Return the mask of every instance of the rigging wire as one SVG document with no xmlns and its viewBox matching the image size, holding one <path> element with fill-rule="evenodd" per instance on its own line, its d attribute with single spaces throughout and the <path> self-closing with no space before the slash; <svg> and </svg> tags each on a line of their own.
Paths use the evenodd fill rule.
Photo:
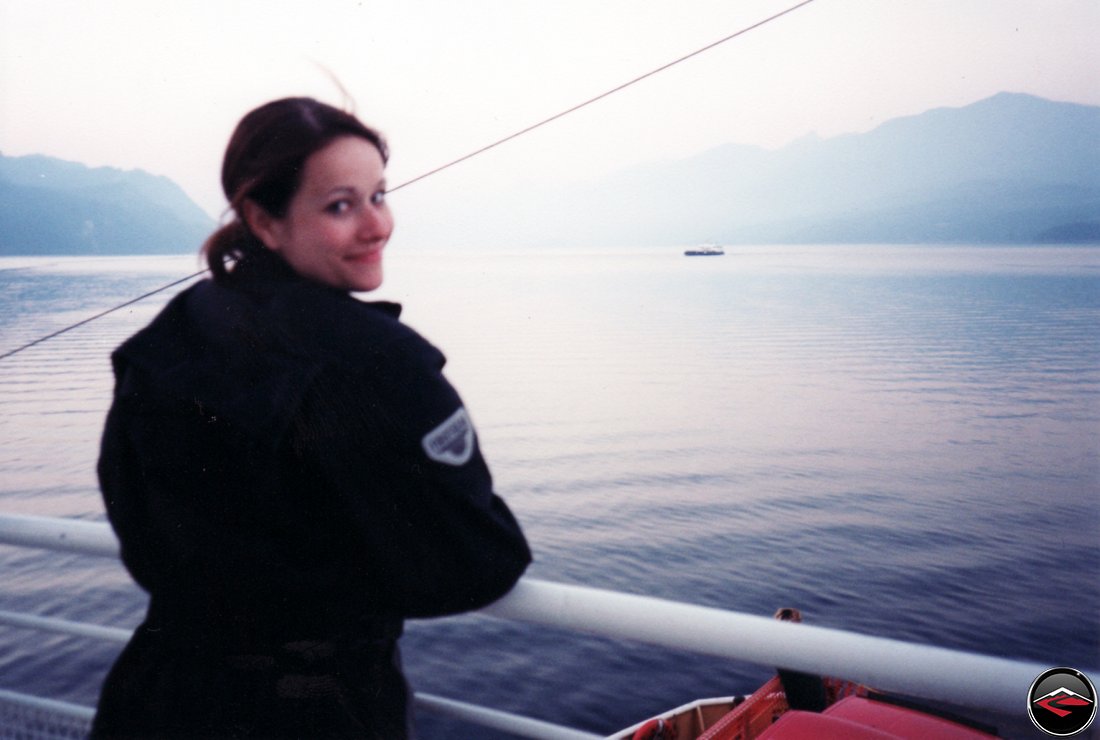
<svg viewBox="0 0 1100 740">
<path fill-rule="evenodd" d="M 0 361 L 38 344 L 46 341 L 71 330 L 75 329 L 142 300 L 162 291 L 188 281 L 208 271 L 202 270 L 164 285 L 92 316 L 60 329 L 0 355 Z"/>
<path fill-rule="evenodd" d="M 815 0 L 803 0 L 794 5 L 649 71 L 580 103 L 524 128 L 440 166 L 434 168 L 386 190 L 387 195 L 470 159 L 573 113 L 679 64 L 752 31 L 810 4 Z M 0 355 L 0 361 L 71 330 L 79 327 L 208 272 L 205 269 L 159 287 L 142 295 L 51 333 Z"/>
<path fill-rule="evenodd" d="M 599 101 L 657 74 L 769 23 L 815 1 L 804 0 L 795 5 L 733 33 L 641 75 L 580 103 L 471 152 L 450 162 L 435 168 L 387 190 L 388 194 L 440 172 L 483 153 Z"/>
</svg>

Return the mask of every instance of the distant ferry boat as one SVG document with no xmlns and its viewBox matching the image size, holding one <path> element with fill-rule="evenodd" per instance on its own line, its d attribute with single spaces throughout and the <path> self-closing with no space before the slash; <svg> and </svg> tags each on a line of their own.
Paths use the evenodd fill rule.
<svg viewBox="0 0 1100 740">
<path fill-rule="evenodd" d="M 684 254 L 688 256 L 717 256 L 726 254 L 721 246 L 711 243 L 707 243 L 696 247 L 685 250 Z"/>
</svg>

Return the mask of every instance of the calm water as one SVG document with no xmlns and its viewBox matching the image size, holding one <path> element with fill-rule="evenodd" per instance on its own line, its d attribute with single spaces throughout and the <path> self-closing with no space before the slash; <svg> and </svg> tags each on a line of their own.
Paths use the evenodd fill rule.
<svg viewBox="0 0 1100 740">
<path fill-rule="evenodd" d="M 676 249 L 489 254 L 393 253 L 383 296 L 406 304 L 405 318 L 449 355 L 448 373 L 473 413 L 499 489 L 523 522 L 537 556 L 530 575 L 770 615 L 779 606 L 796 606 L 815 624 L 1088 670 L 1100 661 L 1100 247 L 823 247 L 733 248 L 723 258 L 683 258 Z M 607 732 L 693 698 L 751 691 L 770 670 L 469 616 L 410 625 L 404 647 L 409 676 L 418 689 Z M 102 519 L 94 473 L 99 431 L 110 394 L 109 351 L 162 306 L 168 294 L 150 299 L 0 362 L 0 512 Z M 0 259 L 0 353 L 197 269 L 194 258 Z M 0 547 L 0 607 L 124 627 L 138 623 L 145 600 L 114 562 Z M 117 648 L 0 627 L 0 685 L 91 704 Z M 480 735 L 426 718 L 428 737 Z"/>
</svg>

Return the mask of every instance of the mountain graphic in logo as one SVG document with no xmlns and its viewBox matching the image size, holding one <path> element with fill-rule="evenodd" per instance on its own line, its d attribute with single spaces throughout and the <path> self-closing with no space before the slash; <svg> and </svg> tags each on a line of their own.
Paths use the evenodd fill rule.
<svg viewBox="0 0 1100 740">
<path fill-rule="evenodd" d="M 1061 717 L 1065 717 L 1082 707 L 1088 707 L 1094 702 L 1064 687 L 1061 687 L 1033 701 L 1033 703 L 1056 714 Z"/>
<path fill-rule="evenodd" d="M 1062 667 L 1049 669 L 1038 676 L 1031 686 L 1028 696 L 1028 713 L 1034 725 L 1047 734 L 1058 737 L 1068 737 L 1082 732 L 1092 724 L 1097 712 L 1095 687 L 1085 674 L 1075 669 Z"/>
</svg>

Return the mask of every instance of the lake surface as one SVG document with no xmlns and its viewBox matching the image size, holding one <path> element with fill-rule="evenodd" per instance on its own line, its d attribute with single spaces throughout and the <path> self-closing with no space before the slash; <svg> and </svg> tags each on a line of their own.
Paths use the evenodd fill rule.
<svg viewBox="0 0 1100 740">
<path fill-rule="evenodd" d="M 381 297 L 405 304 L 404 319 L 446 352 L 449 375 L 471 411 L 499 491 L 522 521 L 537 557 L 530 576 L 770 615 L 780 606 L 797 606 L 811 624 L 1089 670 L 1100 660 L 1100 247 L 794 246 L 730 248 L 723 258 L 685 258 L 677 249 L 391 253 Z M 403 646 L 410 681 L 419 689 L 606 733 L 693 698 L 752 691 L 771 670 L 472 616 L 410 624 Z M 0 361 L 0 512 L 103 519 L 94 473 L 100 429 L 110 396 L 109 352 L 153 316 L 177 287 Z M 199 269 L 191 256 L 166 258 L 0 258 L 0 354 Z M 146 600 L 113 561 L 0 547 L 0 608 L 128 627 L 139 622 Z M 0 686 L 91 704 L 118 647 L 0 627 Z M 483 733 L 424 717 L 425 737 L 485 737 Z"/>
</svg>

